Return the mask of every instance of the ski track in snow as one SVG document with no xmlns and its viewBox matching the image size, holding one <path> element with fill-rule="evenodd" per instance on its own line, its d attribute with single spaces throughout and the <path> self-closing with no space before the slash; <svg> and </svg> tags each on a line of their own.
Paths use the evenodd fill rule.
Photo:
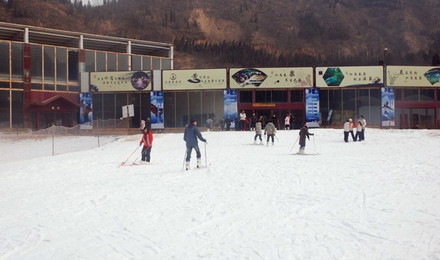
<svg viewBox="0 0 440 260">
<path fill-rule="evenodd" d="M 119 138 L 109 137 L 101 147 L 96 147 L 96 139 L 88 137 L 64 137 L 55 140 L 65 148 L 72 146 L 76 152 L 51 155 L 51 139 L 10 141 L 2 142 L 0 168 L 0 259 L 192 259 L 196 258 L 219 259 L 440 259 L 440 201 L 438 193 L 440 186 L 438 164 L 440 160 L 439 131 L 417 130 L 390 130 L 366 129 L 366 142 L 344 143 L 342 130 L 328 129 L 310 129 L 315 134 L 307 143 L 306 151 L 319 155 L 304 156 L 294 155 L 298 150 L 298 145 L 291 149 L 298 135 L 298 130 L 278 131 L 274 146 L 252 145 L 254 132 L 202 132 L 209 143 L 206 147 L 209 165 L 206 169 L 183 171 L 185 147 L 181 134 L 155 134 L 151 156 L 153 165 L 119 166 L 137 148 L 141 135 Z M 205 146 L 200 142 L 203 163 L 205 163 Z M 140 153 L 140 148 L 126 164 L 131 163 Z M 88 150 L 80 149 L 79 143 L 83 143 Z M 195 167 L 195 151 L 191 163 Z"/>
</svg>

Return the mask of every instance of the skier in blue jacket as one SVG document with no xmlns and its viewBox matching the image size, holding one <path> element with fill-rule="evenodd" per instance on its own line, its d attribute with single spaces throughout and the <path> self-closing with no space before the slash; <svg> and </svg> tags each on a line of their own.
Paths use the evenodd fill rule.
<svg viewBox="0 0 440 260">
<path fill-rule="evenodd" d="M 184 138 L 183 138 L 186 143 L 187 150 L 186 151 L 186 170 L 188 170 L 190 166 L 190 164 L 191 154 L 193 147 L 196 152 L 197 160 L 197 167 L 198 169 L 201 165 L 201 155 L 197 139 L 199 139 L 203 142 L 207 142 L 207 140 L 203 138 L 200 131 L 197 127 L 197 121 L 193 119 L 191 119 L 190 123 L 185 130 L 184 134 Z"/>
</svg>

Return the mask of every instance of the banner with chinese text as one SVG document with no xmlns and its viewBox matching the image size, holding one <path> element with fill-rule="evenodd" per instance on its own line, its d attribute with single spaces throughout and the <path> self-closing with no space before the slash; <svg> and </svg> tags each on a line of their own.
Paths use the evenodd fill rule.
<svg viewBox="0 0 440 260">
<path fill-rule="evenodd" d="M 387 66 L 387 86 L 392 87 L 436 87 L 440 86 L 440 67 L 434 67 L 422 66 L 418 67 L 410 66 Z"/>
<path fill-rule="evenodd" d="M 226 69 L 212 69 L 210 70 L 164 70 L 162 75 L 163 81 L 163 90 L 192 90 L 215 89 L 227 89 L 227 78 Z"/>
<path fill-rule="evenodd" d="M 123 72 L 90 72 L 90 92 L 113 91 L 151 91 L 151 71 L 146 72 L 140 71 L 136 72 L 130 71 L 125 71 Z"/>
<path fill-rule="evenodd" d="M 383 87 L 383 66 L 370 66 L 368 67 L 316 67 L 316 87 L 360 87 L 377 86 Z"/>
</svg>

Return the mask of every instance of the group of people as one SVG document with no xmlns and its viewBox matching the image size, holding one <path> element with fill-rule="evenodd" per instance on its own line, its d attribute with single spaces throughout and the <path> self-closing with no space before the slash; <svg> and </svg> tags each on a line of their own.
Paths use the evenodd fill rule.
<svg viewBox="0 0 440 260">
<path fill-rule="evenodd" d="M 247 116 L 246 112 L 243 110 L 234 121 L 235 125 L 235 131 L 255 131 L 257 122 L 260 121 L 264 128 L 269 122 L 272 122 L 277 129 L 280 129 L 279 121 L 276 114 L 271 115 L 269 118 L 261 115 L 257 116 L 255 112 L 250 116 Z M 221 118 L 219 122 L 220 127 L 222 131 L 225 130 L 230 131 L 233 120 L 228 115 L 225 119 Z M 291 113 L 287 113 L 286 117 L 284 119 L 284 129 L 288 130 L 290 129 L 294 129 L 294 118 Z"/>
<path fill-rule="evenodd" d="M 349 137 L 350 134 L 354 142 L 358 141 L 362 141 L 365 140 L 365 129 L 367 124 L 366 120 L 363 115 L 361 115 L 356 123 L 355 124 L 351 118 L 347 119 L 345 123 L 344 124 L 344 140 L 347 144 Z M 354 129 L 356 129 L 356 134 L 354 134 Z"/>
</svg>

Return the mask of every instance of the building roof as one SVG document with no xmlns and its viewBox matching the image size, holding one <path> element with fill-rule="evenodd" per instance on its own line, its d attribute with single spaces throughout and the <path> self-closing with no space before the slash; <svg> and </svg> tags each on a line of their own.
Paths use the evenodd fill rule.
<svg viewBox="0 0 440 260">
<path fill-rule="evenodd" d="M 127 52 L 127 45 L 130 40 L 131 42 L 131 54 L 147 55 L 165 57 L 171 57 L 171 52 L 172 44 L 116 37 L 107 36 L 61 30 L 38 27 L 26 25 L 0 22 L 0 40 L 16 41 L 23 42 L 24 38 L 25 28 L 29 28 L 29 43 L 34 43 L 61 46 L 68 47 L 79 48 L 79 44 L 80 36 L 83 36 L 83 49 L 106 51 L 125 53 Z"/>
</svg>

